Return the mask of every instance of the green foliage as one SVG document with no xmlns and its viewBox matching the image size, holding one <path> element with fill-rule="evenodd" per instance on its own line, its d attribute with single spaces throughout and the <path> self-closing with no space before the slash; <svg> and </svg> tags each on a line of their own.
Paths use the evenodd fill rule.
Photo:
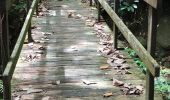
<svg viewBox="0 0 170 100">
<path fill-rule="evenodd" d="M 16 4 L 14 8 L 15 10 L 26 9 L 26 3 L 24 2 L 18 2 L 20 3 Z"/>
<path fill-rule="evenodd" d="M 166 100 L 170 100 L 170 84 L 167 80 L 167 76 L 170 75 L 170 70 L 168 69 L 161 69 L 160 72 L 160 77 L 156 78 L 155 83 L 155 90 L 159 91 L 161 94 L 165 95 Z M 135 62 L 142 71 L 144 73 L 146 73 L 146 65 L 137 57 L 135 57 L 136 54 L 134 50 L 130 48 L 126 47 L 125 50 L 127 52 L 128 52 L 130 57 L 133 57 Z"/>
<path fill-rule="evenodd" d="M 123 0 L 121 3 L 120 7 L 119 12 L 121 16 L 125 15 L 127 13 L 134 13 L 137 8 L 138 8 L 137 4 L 139 1 L 140 0 L 135 0 L 132 2 L 128 2 L 125 0 Z"/>
<path fill-rule="evenodd" d="M 161 76 L 160 77 L 156 79 L 155 84 L 155 89 L 161 92 L 162 93 L 170 93 L 170 88 L 168 83 L 166 79 L 164 78 L 166 77 Z"/>
<path fill-rule="evenodd" d="M 136 54 L 135 50 L 134 50 L 130 48 L 126 47 L 125 50 L 127 52 L 128 52 L 130 57 L 134 58 L 134 61 L 142 71 L 144 73 L 146 73 L 146 66 L 137 56 L 136 58 Z"/>
</svg>

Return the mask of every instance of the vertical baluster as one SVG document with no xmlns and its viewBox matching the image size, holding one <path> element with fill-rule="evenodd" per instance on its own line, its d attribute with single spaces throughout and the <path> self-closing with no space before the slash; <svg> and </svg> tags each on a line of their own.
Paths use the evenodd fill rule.
<svg viewBox="0 0 170 100">
<path fill-rule="evenodd" d="M 99 1 L 97 1 L 97 5 L 98 13 L 98 22 L 102 21 L 101 20 L 101 16 L 100 18 L 101 14 L 101 5 Z"/>
<path fill-rule="evenodd" d="M 117 43 L 118 39 L 118 29 L 113 20 L 113 45 L 114 49 L 117 49 L 118 47 L 118 41 Z M 118 14 L 119 4 L 120 4 L 119 0 L 114 0 L 114 10 L 116 14 Z"/>
<path fill-rule="evenodd" d="M 7 77 L 9 76 L 5 77 L 4 75 L 3 80 L 3 100 L 11 100 L 11 80 Z"/>
<path fill-rule="evenodd" d="M 34 42 L 34 41 L 31 35 L 31 21 L 28 29 L 28 40 L 29 44 L 30 42 Z M 27 14 L 29 12 L 30 6 L 30 0 L 27 0 Z"/>
<path fill-rule="evenodd" d="M 147 46 L 147 50 L 153 57 L 155 56 L 156 42 L 157 25 L 157 10 L 151 6 L 149 6 L 149 9 L 148 16 L 149 14 L 148 19 L 148 35 Z M 146 74 L 146 100 L 154 100 L 154 77 L 149 70 L 150 69 L 147 69 Z"/>
</svg>

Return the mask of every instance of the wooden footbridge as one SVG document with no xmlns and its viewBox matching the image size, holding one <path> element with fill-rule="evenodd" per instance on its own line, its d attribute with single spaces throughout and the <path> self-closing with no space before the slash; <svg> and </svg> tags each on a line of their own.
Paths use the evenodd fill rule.
<svg viewBox="0 0 170 100">
<path fill-rule="evenodd" d="M 4 59 L 1 55 L 1 60 L 6 59 L 2 65 L 8 64 L 5 66 L 1 67 L 1 79 L 3 82 L 3 96 L 4 100 L 82 100 L 155 100 L 162 100 L 160 95 L 154 95 L 154 78 L 159 76 L 159 71 L 160 67 L 153 57 L 155 46 L 155 41 L 157 9 L 160 3 L 156 0 L 144 0 L 148 3 L 149 9 L 149 16 L 150 22 L 148 36 L 148 50 L 146 50 L 117 15 L 118 10 L 119 0 L 115 0 L 115 10 L 112 9 L 105 0 L 96 0 L 96 7 L 89 6 L 89 2 L 91 6 L 93 1 L 79 0 L 48 0 L 39 3 L 39 0 L 33 0 L 31 4 L 28 4 L 28 13 L 24 24 L 11 56 L 8 58 L 8 51 L 6 51 L 8 42 L 8 37 L 5 39 L 1 39 L 4 32 L 4 26 L 0 27 L 1 41 L 1 46 L 5 44 L 6 49 L 2 50 L 0 55 L 7 54 Z M 144 74 L 139 70 L 135 64 L 133 64 L 133 59 L 127 57 L 126 53 L 122 51 L 118 51 L 119 48 L 125 45 L 117 40 L 118 29 L 121 32 L 130 45 L 136 52 L 141 59 L 147 66 L 146 79 Z M 113 32 L 109 29 L 105 22 L 101 21 L 101 8 L 105 9 L 105 10 L 114 22 Z M 27 36 L 29 42 L 34 40 L 35 41 L 24 45 Z M 2 4 L 5 4 L 5 0 L 2 0 L 0 8 Z M 6 16 L 5 13 L 0 15 Z M 0 16 L 0 18 L 8 18 Z M 35 11 L 37 15 L 34 14 Z M 2 26 L 3 23 L 0 24 Z"/>
</svg>

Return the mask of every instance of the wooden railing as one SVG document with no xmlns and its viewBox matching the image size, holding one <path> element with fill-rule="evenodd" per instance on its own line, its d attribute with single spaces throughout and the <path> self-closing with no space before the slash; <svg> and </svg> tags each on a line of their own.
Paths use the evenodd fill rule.
<svg viewBox="0 0 170 100">
<path fill-rule="evenodd" d="M 117 48 L 117 39 L 118 29 L 121 32 L 130 45 L 136 52 L 140 59 L 144 62 L 147 67 L 146 76 L 146 100 L 154 100 L 154 77 L 159 77 L 160 67 L 159 65 L 154 59 L 151 55 L 142 45 L 133 34 L 123 22 L 119 17 L 117 14 L 118 13 L 119 3 L 120 5 L 119 0 L 114 0 L 114 11 L 105 0 L 99 0 L 97 1 L 98 15 L 98 19 L 100 22 L 101 8 L 103 8 L 105 10 L 112 20 L 114 24 L 113 27 L 113 32 L 114 44 L 114 48 Z M 149 44 L 153 43 L 152 40 L 148 40 L 151 42 L 147 44 Z M 157 0 L 153 0 L 155 1 Z M 152 30 L 152 27 L 151 28 Z"/>
<path fill-rule="evenodd" d="M 32 4 L 29 8 L 28 13 L 26 17 L 25 21 L 22 28 L 17 41 L 14 48 L 12 53 L 7 64 L 3 73 L 0 78 L 3 82 L 3 100 L 11 100 L 11 81 L 13 74 L 13 73 L 15 69 L 16 64 L 18 60 L 22 47 L 24 43 L 25 38 L 27 33 L 29 34 L 31 34 L 27 32 L 30 30 L 31 20 L 34 13 L 35 9 L 37 9 L 38 4 L 39 0 L 33 0 L 32 3 Z M 27 5 L 29 6 L 29 2 Z"/>
</svg>

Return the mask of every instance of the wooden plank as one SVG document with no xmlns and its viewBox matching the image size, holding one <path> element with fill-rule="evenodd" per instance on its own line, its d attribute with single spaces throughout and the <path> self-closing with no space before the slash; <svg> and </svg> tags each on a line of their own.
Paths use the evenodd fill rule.
<svg viewBox="0 0 170 100">
<path fill-rule="evenodd" d="M 102 6 L 106 11 L 115 23 L 116 24 L 118 28 L 124 36 L 131 46 L 136 52 L 141 59 L 146 65 L 149 70 L 152 74 L 154 76 L 159 76 L 159 65 L 153 58 L 146 50 L 142 45 L 136 38 L 133 34 L 127 27 L 123 22 L 113 10 L 108 4 L 105 0 L 98 0 Z"/>
<path fill-rule="evenodd" d="M 25 21 L 21 31 L 18 39 L 15 46 L 10 58 L 8 63 L 4 71 L 3 76 L 6 77 L 8 76 L 10 80 L 11 79 L 15 68 L 15 66 L 19 57 L 21 51 L 26 35 L 26 34 L 28 30 L 28 28 L 30 24 L 32 16 L 36 7 L 36 2 L 37 4 L 38 0 L 34 0 L 32 3 L 31 7 Z"/>
<path fill-rule="evenodd" d="M 157 8 L 158 2 L 158 0 L 143 0 L 151 6 L 155 8 Z"/>
</svg>

